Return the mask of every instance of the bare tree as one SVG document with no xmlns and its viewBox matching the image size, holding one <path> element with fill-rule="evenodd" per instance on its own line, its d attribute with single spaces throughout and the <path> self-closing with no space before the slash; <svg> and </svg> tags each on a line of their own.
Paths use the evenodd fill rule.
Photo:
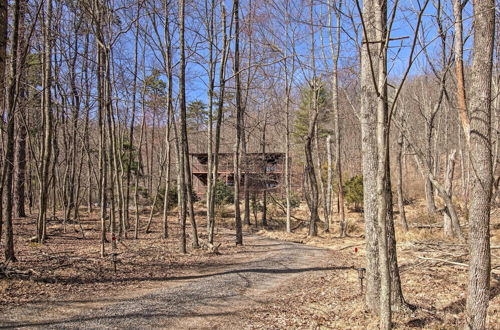
<svg viewBox="0 0 500 330">
<path fill-rule="evenodd" d="M 44 50 L 43 63 L 44 67 L 43 84 L 43 103 L 42 107 L 43 115 L 43 143 L 41 151 L 41 162 L 39 172 L 40 181 L 39 202 L 39 212 L 37 220 L 37 238 L 38 242 L 43 243 L 46 237 L 46 223 L 48 202 L 49 176 L 49 172 L 52 155 L 52 136 L 53 132 L 52 127 L 53 123 L 52 108 L 52 97 L 51 93 L 52 85 L 52 31 L 52 0 L 46 1 L 45 19 L 43 27 L 44 39 Z"/>
<path fill-rule="evenodd" d="M 240 211 L 240 186 L 241 142 L 244 137 L 243 135 L 242 118 L 244 114 L 242 106 L 241 93 L 240 67 L 239 48 L 240 33 L 239 18 L 239 0 L 233 0 L 233 9 L 235 32 L 234 55 L 234 70 L 236 89 L 236 138 L 234 152 L 234 194 L 235 218 L 236 240 L 237 245 L 243 245 L 242 223 Z"/>
<path fill-rule="evenodd" d="M 493 178 L 492 174 L 491 145 L 491 114 L 492 92 L 491 94 L 494 40 L 495 32 L 495 0 L 474 0 L 473 4 L 474 16 L 474 35 L 473 58 L 471 72 L 470 116 L 466 118 L 470 125 L 470 136 L 469 151 L 470 163 L 472 167 L 471 176 L 471 195 L 469 217 L 469 242 L 470 260 L 466 307 L 466 329 L 485 329 L 488 304 L 489 302 L 491 261 L 489 227 Z M 461 120 L 466 137 L 469 132 L 466 124 Z"/>
<path fill-rule="evenodd" d="M 308 189 L 306 192 L 306 198 L 310 211 L 309 232 L 309 236 L 317 236 L 317 223 L 319 220 L 318 208 L 319 202 L 319 197 L 318 182 L 313 160 L 313 142 L 317 128 L 317 123 L 319 112 L 317 102 L 318 104 L 318 95 L 319 91 L 318 80 L 316 76 L 315 49 L 315 34 L 313 21 L 314 1 L 311 0 L 309 5 L 310 7 L 309 13 L 311 34 L 311 57 L 312 77 L 309 82 L 310 87 L 312 94 L 310 105 L 308 129 L 305 138 L 304 150 L 305 154 L 305 161 L 304 180 Z"/>
<path fill-rule="evenodd" d="M 7 135 L 5 159 L 3 170 L 4 183 L 6 187 L 5 202 L 5 259 L 8 261 L 17 261 L 14 249 L 14 238 L 12 218 L 13 214 L 13 175 L 15 144 L 15 120 L 16 98 L 17 88 L 19 80 L 17 69 L 19 32 L 20 20 L 20 0 L 16 0 L 14 6 L 14 16 L 13 32 L 11 50 L 11 74 L 9 78 L 8 89 L 7 114 Z"/>
<path fill-rule="evenodd" d="M 379 64 L 376 57 L 372 58 L 370 47 L 370 41 L 376 40 L 376 22 L 375 1 L 363 1 L 363 9 L 362 13 L 363 21 L 363 40 L 361 50 L 361 120 L 362 142 L 362 156 L 363 183 L 365 234 L 366 238 L 367 278 L 366 304 L 370 310 L 377 311 L 379 304 L 379 282 L 380 284 L 378 246 L 377 223 L 376 183 L 377 177 L 377 146 L 375 136 L 377 94 L 377 90 L 373 80 L 372 74 L 376 76 L 379 69 Z"/>
<path fill-rule="evenodd" d="M 182 253 L 187 253 L 185 233 L 187 206 L 187 200 L 190 196 L 187 191 L 192 187 L 188 187 L 187 178 L 189 171 L 187 171 L 188 167 L 189 152 L 187 142 L 186 107 L 186 94 L 185 89 L 186 85 L 185 76 L 186 72 L 185 47 L 185 0 L 179 0 L 179 48 L 180 56 L 179 79 L 179 92 L 180 114 L 180 137 L 178 137 L 178 143 L 179 147 L 178 158 L 180 174 L 178 174 L 179 180 L 179 201 L 181 204 L 180 212 L 181 232 L 181 244 L 180 248 Z"/>
<path fill-rule="evenodd" d="M 6 74 L 7 60 L 7 53 L 8 31 L 8 2 L 1 2 L 0 5 L 0 105 L 2 108 L 2 115 L 8 106 L 6 102 L 5 92 L 7 84 Z M 2 175 L 0 178 L 0 201 L 2 205 L 0 208 L 0 242 L 2 238 L 3 220 L 3 197 L 5 177 L 3 173 L 6 163 L 2 158 Z M 2 122 L 3 125 L 3 119 Z"/>
<path fill-rule="evenodd" d="M 334 117 L 335 147 L 335 166 L 337 177 L 338 203 L 340 229 L 339 231 L 342 238 L 346 235 L 346 225 L 344 205 L 344 192 L 342 174 L 341 143 L 342 138 L 340 121 L 339 100 L 338 73 L 339 69 L 338 66 L 341 47 L 341 23 L 342 1 L 338 1 L 336 7 L 335 14 L 337 23 L 336 34 L 335 39 L 332 30 L 330 34 L 330 45 L 333 61 L 332 88 L 332 98 Z M 334 4 L 329 1 L 329 18 L 330 26 L 332 26 L 332 15 L 331 10 Z M 331 209 L 331 200 L 328 205 Z M 331 193 L 329 195 L 331 199 Z"/>
<path fill-rule="evenodd" d="M 25 205 L 26 183 L 26 172 L 27 160 L 26 149 L 27 129 L 26 125 L 27 107 L 26 102 L 23 104 L 20 103 L 27 97 L 27 94 L 24 81 L 26 77 L 24 68 L 28 41 L 26 37 L 26 30 L 25 15 L 27 7 L 27 0 L 20 0 L 19 35 L 18 58 L 17 62 L 19 79 L 17 95 L 20 100 L 17 113 L 19 120 L 17 120 L 17 146 L 15 164 L 15 213 L 17 217 L 26 217 Z M 1 228 L 0 230 L 0 238 L 1 236 Z"/>
<path fill-rule="evenodd" d="M 222 37 L 222 41 L 221 50 L 222 48 L 219 70 L 219 90 L 215 131 L 214 151 L 213 160 L 208 160 L 213 162 L 212 173 L 208 173 L 211 177 L 212 183 L 211 188 L 207 193 L 209 196 L 208 221 L 208 240 L 210 244 L 213 244 L 215 224 L 215 184 L 218 178 L 219 154 L 221 139 L 221 130 L 223 115 L 226 79 L 225 72 L 229 55 L 229 45 L 230 47 L 229 37 L 227 31 L 226 16 L 226 9 L 223 1 L 221 4 Z"/>
</svg>

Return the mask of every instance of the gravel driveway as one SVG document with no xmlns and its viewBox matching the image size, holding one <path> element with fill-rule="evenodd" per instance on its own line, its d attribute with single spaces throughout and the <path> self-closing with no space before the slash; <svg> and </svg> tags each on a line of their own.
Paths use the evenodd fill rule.
<svg viewBox="0 0 500 330">
<path fill-rule="evenodd" d="M 190 275 L 174 277 L 152 289 L 145 291 L 122 293 L 119 299 L 93 301 L 91 297 L 82 297 L 82 301 L 49 302 L 5 309 L 0 315 L 0 328 L 66 329 L 70 328 L 87 329 L 129 329 L 162 328 L 184 329 L 189 328 L 242 328 L 246 325 L 238 316 L 238 312 L 249 308 L 265 297 L 267 292 L 278 287 L 293 277 L 304 275 L 309 272 L 325 270 L 326 261 L 332 257 L 332 251 L 299 244 L 274 240 L 253 235 L 246 237 L 245 246 L 251 248 L 252 257 L 250 261 L 240 260 L 234 263 Z"/>
</svg>

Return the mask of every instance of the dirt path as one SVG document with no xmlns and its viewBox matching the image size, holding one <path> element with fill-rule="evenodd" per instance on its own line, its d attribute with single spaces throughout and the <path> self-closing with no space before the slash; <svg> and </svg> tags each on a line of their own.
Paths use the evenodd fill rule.
<svg viewBox="0 0 500 330">
<path fill-rule="evenodd" d="M 244 327 L 238 313 L 259 304 L 260 301 L 291 279 L 311 272 L 328 270 L 327 262 L 333 255 L 332 251 L 299 244 L 274 240 L 256 236 L 250 236 L 246 238 L 247 255 L 243 258 L 230 259 L 225 266 L 205 270 L 201 272 L 174 277 L 164 282 L 159 282 L 152 288 L 127 292 L 117 292 L 115 296 L 105 299 L 92 299 L 92 297 L 82 297 L 78 300 L 48 301 L 20 307 L 7 308 L 0 312 L 0 328 L 47 328 L 60 329 L 74 328 L 97 329 L 110 328 L 125 329 L 162 328 L 239 328 Z"/>
</svg>

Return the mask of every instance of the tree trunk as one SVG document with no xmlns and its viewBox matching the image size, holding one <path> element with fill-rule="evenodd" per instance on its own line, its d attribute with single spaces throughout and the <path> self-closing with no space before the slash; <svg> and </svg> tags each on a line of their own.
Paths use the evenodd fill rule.
<svg viewBox="0 0 500 330">
<path fill-rule="evenodd" d="M 389 136 L 387 92 L 387 50 L 386 45 L 387 23 L 386 19 L 387 11 L 387 1 L 381 1 L 375 7 L 376 23 L 376 39 L 379 43 L 378 58 L 379 67 L 377 79 L 378 90 L 377 111 L 377 122 L 376 131 L 378 156 L 377 179 L 377 212 L 378 234 L 379 267 L 380 277 L 380 311 L 379 315 L 380 321 L 380 329 L 391 329 L 392 325 L 391 294 L 391 276 L 389 256 L 389 243 L 387 227 L 388 226 L 387 213 L 389 211 L 388 204 L 393 202 L 389 199 L 390 188 L 387 187 L 390 177 L 388 159 L 389 161 Z"/>
<path fill-rule="evenodd" d="M 19 108 L 16 115 L 20 118 L 17 123 L 17 129 L 18 133 L 17 138 L 17 145 L 15 165 L 16 172 L 15 185 L 15 213 L 17 217 L 26 217 L 25 205 L 26 185 L 26 143 L 27 133 L 26 122 L 27 110 L 25 105 Z M 26 31 L 24 15 L 25 15 L 27 5 L 26 0 L 20 0 L 19 29 L 19 40 L 17 65 L 18 69 L 19 81 L 25 77 L 24 70 L 24 59 L 26 55 L 26 44 L 25 29 Z M 26 98 L 26 90 L 23 84 L 18 83 L 18 95 L 21 100 Z"/>
<path fill-rule="evenodd" d="M 215 12 L 215 0 L 211 0 L 210 3 L 209 15 L 207 18 L 207 22 L 206 26 L 207 30 L 207 34 L 209 58 L 208 83 L 208 91 L 207 95 L 208 101 L 208 116 L 207 139 L 208 137 L 207 146 L 207 184 L 206 197 L 207 219 L 207 233 L 210 233 L 211 222 L 210 220 L 212 188 L 215 183 L 213 177 L 213 143 L 214 107 L 215 84 L 216 56 L 214 56 L 214 50 Z"/>
<path fill-rule="evenodd" d="M 344 202 L 344 196 L 342 172 L 341 147 L 341 142 L 342 136 L 341 132 L 338 87 L 338 64 L 341 46 L 341 29 L 337 28 L 335 42 L 334 39 L 333 32 L 331 29 L 330 38 L 330 46 L 333 59 L 332 90 L 332 99 L 334 116 L 335 148 L 335 168 L 337 176 L 338 203 L 339 219 L 339 233 L 341 237 L 345 237 L 347 233 L 346 230 L 346 226 Z M 335 13 L 337 22 L 337 27 L 341 27 L 341 23 L 342 1 L 338 1 Z M 332 26 L 332 17 L 331 8 L 333 7 L 332 0 L 329 0 L 329 21 Z M 330 214 L 332 213 L 331 208 L 331 200 L 330 203 Z"/>
<path fill-rule="evenodd" d="M 39 214 L 37 220 L 37 239 L 39 243 L 44 243 L 46 236 L 46 223 L 48 204 L 49 174 L 50 164 L 52 157 L 52 136 L 53 132 L 52 127 L 53 124 L 51 90 L 52 86 L 52 52 L 51 33 L 52 11 L 52 0 L 48 0 L 46 6 L 44 29 L 44 51 L 43 64 L 44 68 L 43 81 L 43 142 L 41 154 L 39 204 Z"/>
<path fill-rule="evenodd" d="M 313 141 L 317 127 L 317 120 L 319 112 L 317 104 L 318 90 L 316 73 L 315 54 L 315 37 L 313 13 L 314 9 L 314 4 L 313 0 L 310 0 L 309 6 L 311 37 L 310 41 L 311 43 L 311 57 L 312 77 L 309 83 L 313 95 L 312 104 L 309 115 L 308 131 L 305 140 L 304 150 L 305 152 L 305 180 L 309 189 L 309 193 L 306 192 L 306 198 L 310 211 L 309 231 L 308 235 L 312 237 L 317 236 L 317 223 L 319 220 L 319 214 L 318 210 L 319 202 L 319 196 L 317 176 L 316 176 L 313 159 Z"/>
<path fill-rule="evenodd" d="M 426 158 L 427 166 L 432 172 L 433 167 L 432 154 L 432 139 L 433 119 L 428 117 L 427 121 L 428 123 L 426 127 L 426 131 L 427 153 Z M 434 191 L 432 183 L 429 178 L 425 178 L 425 193 L 428 213 L 432 214 L 436 212 L 436 207 L 434 199 Z M 434 117 L 431 113 L 429 117 Z"/>
<path fill-rule="evenodd" d="M 406 233 L 408 230 L 408 225 L 406 217 L 405 209 L 404 205 L 403 184 L 402 156 L 403 155 L 404 145 L 403 133 L 401 131 L 398 142 L 398 149 L 396 161 L 397 163 L 397 170 L 398 176 L 397 187 L 398 205 L 399 215 L 401 226 Z"/>
<path fill-rule="evenodd" d="M 318 206 L 319 203 L 318 200 L 319 195 L 316 175 L 314 167 L 312 152 L 312 141 L 317 119 L 317 112 L 314 112 L 309 124 L 308 134 L 306 137 L 306 142 L 304 148 L 306 159 L 305 171 L 304 175 L 307 183 L 308 189 L 306 192 L 306 200 L 307 200 L 310 212 L 309 231 L 308 235 L 312 237 L 317 236 L 317 222 L 319 221 Z"/>
<path fill-rule="evenodd" d="M 141 97 L 142 117 L 138 145 L 138 160 L 137 171 L 135 175 L 134 203 L 135 205 L 135 218 L 134 235 L 134 239 L 138 239 L 139 226 L 140 220 L 140 213 L 138 200 L 139 198 L 139 178 L 141 174 L 142 168 L 142 159 L 141 155 L 144 136 L 146 118 L 145 111 L 145 90 L 146 89 L 142 88 L 141 93 Z"/>
<path fill-rule="evenodd" d="M 295 70 L 295 57 L 292 57 L 292 66 L 290 72 L 288 68 L 288 53 L 289 27 L 289 2 L 285 2 L 286 10 L 286 21 L 285 26 L 287 47 L 285 47 L 284 61 L 285 81 L 285 92 L 286 96 L 285 107 L 285 142 L 286 146 L 285 155 L 285 182 L 286 204 L 286 230 L 289 234 L 291 231 L 291 179 L 290 143 L 290 114 L 291 92 Z M 292 46 L 294 41 L 292 39 Z"/>
<path fill-rule="evenodd" d="M 267 222 L 267 175 L 266 152 L 266 145 L 267 117 L 267 113 L 264 122 L 262 134 L 262 150 L 263 172 L 263 178 L 264 184 L 262 204 L 262 225 L 264 228 L 268 225 Z"/>
<path fill-rule="evenodd" d="M 25 187 L 26 183 L 26 142 L 27 130 L 22 118 L 18 125 L 18 135 L 17 146 L 16 163 L 15 198 L 15 213 L 17 217 L 26 217 L 25 204 L 25 199 L 26 191 Z M 20 88 L 20 97 L 24 94 Z M 20 116 L 24 116 L 24 114 L 20 114 Z"/>
<path fill-rule="evenodd" d="M 470 253 L 469 272 L 466 307 L 466 328 L 473 329 L 485 329 L 487 312 L 490 296 L 490 273 L 491 267 L 490 244 L 490 227 L 489 229 L 492 190 L 491 131 L 491 104 L 492 96 L 491 89 L 493 54 L 495 27 L 495 0 L 473 0 L 474 18 L 474 35 L 473 58 L 471 71 L 470 124 L 470 147 L 469 151 L 470 163 L 473 168 L 471 172 L 471 195 L 469 217 L 469 249 Z"/>
<path fill-rule="evenodd" d="M 13 205 L 13 171 L 15 147 L 15 120 L 16 98 L 17 87 L 19 82 L 19 78 L 17 70 L 19 28 L 20 16 L 20 1 L 16 0 L 14 6 L 14 16 L 13 33 L 11 51 L 11 76 L 9 76 L 7 110 L 7 136 L 5 157 L 5 161 L 2 175 L 5 179 L 4 183 L 6 188 L 5 201 L 5 246 L 4 248 L 6 261 L 17 262 L 14 249 L 14 238 L 12 217 Z"/>
<path fill-rule="evenodd" d="M 137 8 L 136 21 L 134 35 L 134 67 L 133 72 L 132 95 L 132 114 L 130 122 L 129 134 L 128 139 L 128 163 L 126 167 L 126 186 L 125 190 L 124 203 L 124 215 L 123 213 L 124 220 L 127 224 L 127 228 L 129 225 L 129 219 L 130 189 L 131 181 L 134 145 L 134 134 L 136 111 L 137 107 L 136 103 L 137 95 L 138 62 L 139 40 L 139 20 L 140 10 L 141 6 L 138 3 Z"/>
<path fill-rule="evenodd" d="M 241 98 L 240 66 L 239 51 L 239 33 L 240 35 L 239 26 L 239 0 L 233 0 L 233 7 L 234 14 L 235 34 L 234 67 L 236 90 L 236 137 L 234 153 L 234 191 L 235 221 L 236 237 L 235 239 L 236 245 L 243 245 L 243 240 L 242 225 L 240 207 L 240 160 L 241 152 L 240 147 L 242 139 L 242 119 L 243 113 Z"/>
<path fill-rule="evenodd" d="M 386 189 L 387 199 L 386 201 L 387 205 L 386 209 L 387 213 L 387 220 L 386 220 L 388 240 L 388 253 L 390 266 L 391 294 L 390 303 L 391 301 L 391 311 L 400 312 L 405 312 L 409 311 L 410 307 L 406 302 L 404 298 L 401 286 L 401 282 L 397 257 L 397 249 L 394 222 L 394 215 L 392 201 L 393 200 L 391 179 L 390 172 L 389 154 L 387 153 L 386 167 L 387 175 Z"/>
<path fill-rule="evenodd" d="M 179 25 L 180 23 L 179 38 L 180 64 L 179 73 L 180 71 L 179 84 L 180 121 L 180 138 L 179 155 L 178 159 L 180 166 L 179 181 L 180 185 L 181 211 L 181 253 L 186 253 L 186 239 L 185 232 L 187 211 L 188 203 L 187 199 L 191 198 L 191 187 L 187 181 L 189 174 L 190 176 L 189 163 L 189 151 L 187 137 L 186 110 L 186 94 L 185 90 L 186 82 L 185 72 L 186 68 L 185 55 L 185 0 L 179 0 Z M 193 239 L 193 244 L 195 243 L 195 239 L 197 244 L 197 236 Z M 190 216 L 194 217 L 194 213 Z"/>
<path fill-rule="evenodd" d="M 214 187 L 216 182 L 218 179 L 218 169 L 221 129 L 223 116 L 225 89 L 225 71 L 227 63 L 229 51 L 229 39 L 227 35 L 226 16 L 226 11 L 224 3 L 223 1 L 221 4 L 221 11 L 222 31 L 223 35 L 222 40 L 222 50 L 221 59 L 219 67 L 219 91 L 217 117 L 216 121 L 215 134 L 213 163 L 212 174 L 212 185 L 209 194 L 208 225 L 208 240 L 210 244 L 213 244 L 215 228 L 215 191 Z"/>
<path fill-rule="evenodd" d="M 333 165 L 331 145 L 332 143 L 331 139 L 331 135 L 328 135 L 326 140 L 327 160 L 327 188 L 325 207 L 326 205 L 325 216 L 325 221 L 324 228 L 325 232 L 328 232 L 330 227 L 332 210 L 333 183 Z"/>
<path fill-rule="evenodd" d="M 369 42 L 376 39 L 376 33 L 375 22 L 376 18 L 375 11 L 375 0 L 367 0 L 363 2 L 363 17 L 365 26 L 361 54 L 361 118 L 362 152 L 363 192 L 364 199 L 363 203 L 365 228 L 366 252 L 366 304 L 368 309 L 373 312 L 379 312 L 379 296 L 380 284 L 377 229 L 377 201 L 376 197 L 377 173 L 377 156 L 376 125 L 376 114 L 377 94 L 376 87 L 373 83 L 372 70 L 374 75 L 378 75 L 378 62 L 377 57 L 371 55 L 376 53 L 375 46 L 371 46 Z"/>
<path fill-rule="evenodd" d="M 0 106 L 2 106 L 2 119 L 6 109 L 8 112 L 8 106 L 6 102 L 6 98 L 5 91 L 8 84 L 6 77 L 7 57 L 8 28 L 8 2 L 2 1 L 0 4 Z M 5 185 L 5 176 L 4 172 L 7 165 L 5 159 L 2 159 L 2 175 L 0 178 L 0 225 L 0 241 L 2 240 L 3 228 L 3 196 Z"/>
<path fill-rule="evenodd" d="M 446 192 L 451 198 L 452 194 L 453 182 L 455 162 L 455 158 L 456 150 L 452 150 L 448 157 L 446 168 L 444 188 Z M 454 232 L 451 218 L 449 213 L 446 207 L 443 216 L 443 224 L 444 232 L 445 236 L 450 237 L 454 237 Z"/>
<path fill-rule="evenodd" d="M 170 31 L 170 24 L 168 3 L 166 1 L 164 10 L 165 14 L 165 21 L 164 34 L 166 50 L 166 66 L 168 83 L 167 98 L 167 124 L 165 141 L 167 150 L 167 157 L 164 200 L 163 211 L 163 238 L 168 238 L 168 217 L 169 195 L 171 176 L 171 164 L 172 160 L 171 155 L 171 147 L 170 143 L 171 127 L 174 120 L 173 111 L 173 83 L 172 60 L 172 51 Z"/>
<path fill-rule="evenodd" d="M 107 188 L 107 157 L 105 148 L 106 144 L 105 112 L 104 71 L 103 67 L 104 63 L 103 48 L 102 46 L 104 42 L 102 34 L 103 14 L 100 8 L 99 1 L 95 0 L 93 3 L 93 10 L 96 11 L 94 24 L 96 28 L 97 68 L 97 82 L 98 104 L 98 116 L 99 138 L 99 192 L 100 214 L 101 229 L 100 238 L 100 253 L 101 257 L 105 257 L 106 229 Z"/>
<path fill-rule="evenodd" d="M 460 121 L 465 134 L 466 145 L 469 145 L 470 141 L 470 124 L 468 114 L 465 85 L 465 81 L 463 63 L 463 31 L 462 14 L 463 6 L 461 0 L 453 0 L 453 12 L 455 20 L 454 23 L 455 34 L 453 47 L 454 49 L 455 66 L 457 83 L 457 99 Z"/>
<path fill-rule="evenodd" d="M 329 218 L 327 202 L 328 202 L 327 193 L 327 189 L 324 183 L 320 152 L 319 143 L 319 136 L 318 127 L 316 127 L 314 134 L 314 142 L 316 166 L 318 174 L 317 176 L 319 185 L 319 190 L 321 194 L 320 200 L 322 201 L 323 206 L 324 228 L 325 232 L 329 232 L 329 224 L 330 220 Z"/>
</svg>

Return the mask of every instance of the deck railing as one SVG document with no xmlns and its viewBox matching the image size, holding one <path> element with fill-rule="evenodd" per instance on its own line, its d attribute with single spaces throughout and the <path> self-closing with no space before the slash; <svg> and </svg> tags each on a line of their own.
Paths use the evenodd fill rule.
<svg viewBox="0 0 500 330">
<path fill-rule="evenodd" d="M 249 164 L 241 163 L 241 173 L 266 173 L 270 174 L 275 173 L 283 173 L 283 164 L 265 164 L 265 166 L 261 164 Z M 208 173 L 208 165 L 206 164 L 192 163 L 192 173 Z M 219 173 L 231 173 L 235 170 L 232 164 L 224 163 L 219 165 L 218 170 Z"/>
</svg>

